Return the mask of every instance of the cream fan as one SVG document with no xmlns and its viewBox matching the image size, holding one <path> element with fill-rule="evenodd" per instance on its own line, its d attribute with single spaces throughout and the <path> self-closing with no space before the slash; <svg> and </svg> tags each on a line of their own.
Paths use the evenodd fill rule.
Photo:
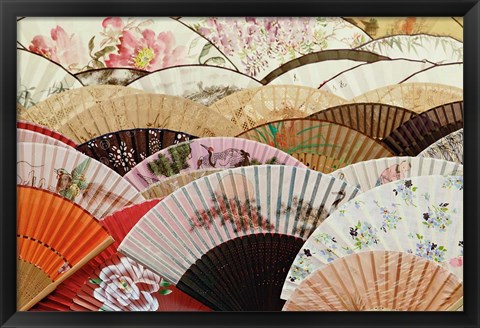
<svg viewBox="0 0 480 328">
<path fill-rule="evenodd" d="M 402 107 L 411 110 L 416 113 L 421 113 L 429 109 L 445 104 L 463 100 L 463 90 L 459 88 L 449 86 L 435 83 L 410 83 L 404 82 L 404 83 L 392 85 L 369 91 L 350 100 L 355 103 L 368 102 L 379 103 Z"/>
<path fill-rule="evenodd" d="M 461 89 L 463 88 L 463 63 L 450 63 L 448 64 L 438 65 L 433 67 L 427 68 L 421 71 L 417 72 L 406 78 L 399 83 L 437 83 Z"/>
<path fill-rule="evenodd" d="M 142 91 L 120 86 L 103 85 L 101 86 L 90 86 L 66 91 L 56 95 L 53 95 L 31 107 L 18 118 L 46 126 L 54 130 L 59 130 L 69 120 L 87 109 L 104 101 L 109 101 L 119 97 L 134 94 L 145 93 Z"/>
<path fill-rule="evenodd" d="M 314 272 L 298 286 L 284 307 L 282 311 L 447 311 L 458 305 L 463 299 L 463 285 L 458 278 L 434 262 L 407 253 L 390 251 L 369 251 L 350 255 L 334 261 L 330 264 Z"/>
<path fill-rule="evenodd" d="M 288 85 L 273 85 L 257 88 L 253 88 L 240 91 L 228 96 L 213 104 L 209 108 L 230 120 L 239 128 L 244 131 L 265 123 L 281 119 L 296 118 L 302 118 L 325 109 L 331 107 L 346 103 L 345 100 L 331 94 L 312 88 Z"/>
<path fill-rule="evenodd" d="M 78 142 L 82 143 L 101 135 L 116 131 L 137 128 L 159 128 L 177 131 L 200 137 L 214 136 L 221 135 L 225 136 L 238 134 L 241 130 L 219 114 L 215 113 L 210 109 L 187 99 L 172 96 L 148 94 L 132 95 L 116 98 L 110 101 L 106 101 L 82 111 L 57 130 Z"/>
<path fill-rule="evenodd" d="M 463 280 L 463 176 L 449 176 L 429 175 L 427 176 L 413 177 L 388 183 L 364 192 L 337 210 L 315 230 L 299 252 L 287 276 L 282 293 L 282 299 L 288 299 L 301 282 L 317 269 L 325 266 L 334 260 L 355 253 L 371 250 L 383 250 L 407 252 L 441 264 L 456 275 L 458 279 Z"/>
</svg>

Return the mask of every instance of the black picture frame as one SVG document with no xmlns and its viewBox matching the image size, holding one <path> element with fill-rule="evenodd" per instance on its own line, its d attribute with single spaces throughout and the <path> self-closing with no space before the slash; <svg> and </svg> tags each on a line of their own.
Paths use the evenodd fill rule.
<svg viewBox="0 0 480 328">
<path fill-rule="evenodd" d="M 297 1 L 237 0 L 168 0 L 164 1 L 134 0 L 107 1 L 51 0 L 30 1 L 16 0 L 0 0 L 1 24 L 1 46 L 0 50 L 2 86 L 0 90 L 1 107 L 0 132 L 1 157 L 0 164 L 0 206 L 1 210 L 0 227 L 0 323 L 2 327 L 177 327 L 193 326 L 212 327 L 272 326 L 279 327 L 472 327 L 480 327 L 479 294 L 480 233 L 479 226 L 479 177 L 478 173 L 480 129 L 479 110 L 480 5 L 477 0 L 367 0 L 301 0 Z M 465 179 L 464 190 L 465 218 L 464 241 L 469 246 L 465 249 L 464 298 L 464 312 L 420 313 L 355 312 L 343 313 L 330 312 L 274 313 L 245 312 L 203 313 L 109 313 L 105 312 L 91 313 L 16 312 L 16 219 L 16 113 L 15 109 L 16 97 L 16 19 L 20 16 L 464 16 L 464 94 L 465 111 L 464 132 L 465 144 L 464 169 Z"/>
</svg>

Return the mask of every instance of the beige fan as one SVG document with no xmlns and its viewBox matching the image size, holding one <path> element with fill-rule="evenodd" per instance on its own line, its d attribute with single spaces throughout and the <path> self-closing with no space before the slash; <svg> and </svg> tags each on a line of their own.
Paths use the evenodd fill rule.
<svg viewBox="0 0 480 328">
<path fill-rule="evenodd" d="M 434 262 L 408 253 L 389 251 L 369 251 L 354 254 L 341 258 L 314 272 L 299 285 L 285 305 L 282 311 L 442 311 L 453 310 L 462 305 L 463 285 L 454 275 Z"/>
<path fill-rule="evenodd" d="M 196 170 L 178 174 L 168 178 L 166 180 L 160 181 L 148 187 L 141 192 L 145 199 L 160 199 L 165 197 L 172 193 L 176 190 L 198 179 L 211 174 L 222 171 L 223 170 L 217 169 L 204 169 L 200 170 Z"/>
<path fill-rule="evenodd" d="M 298 159 L 311 168 L 324 173 L 328 173 L 350 164 L 366 160 L 394 156 L 392 152 L 375 140 L 357 131 L 343 125 L 314 119 L 288 119 L 268 123 L 242 133 L 238 137 L 265 143 L 280 149 Z"/>
<path fill-rule="evenodd" d="M 421 113 L 431 108 L 439 106 L 444 104 L 463 100 L 463 90 L 455 87 L 431 83 L 402 83 L 376 89 L 365 93 L 352 99 L 351 101 L 357 103 L 370 102 L 386 104 L 405 108 L 413 111 L 416 113 Z"/>
<path fill-rule="evenodd" d="M 230 120 L 237 126 L 244 131 L 259 125 L 276 120 L 291 118 L 302 118 L 319 111 L 335 106 L 348 103 L 347 101 L 339 97 L 317 89 L 302 86 L 284 85 L 270 85 L 257 88 L 248 89 L 237 92 L 218 101 L 211 105 L 210 108 Z"/>
<path fill-rule="evenodd" d="M 144 91 L 121 86 L 105 85 L 99 86 L 91 86 L 74 89 L 58 94 L 52 96 L 30 108 L 19 115 L 19 119 L 29 121 L 57 130 L 70 119 L 88 108 L 104 101 L 132 94 L 144 93 Z"/>
<path fill-rule="evenodd" d="M 377 103 L 355 103 L 337 106 L 313 114 L 308 118 L 318 119 L 345 125 L 358 131 L 370 137 L 377 139 L 383 139 L 402 124 L 417 115 L 415 113 L 405 108 Z"/>
<path fill-rule="evenodd" d="M 240 129 L 223 117 L 204 106 L 187 99 L 173 96 L 150 94 L 139 94 L 116 98 L 91 107 L 78 114 L 57 130 L 75 141 L 82 143 L 101 135 L 116 131 L 137 128 L 160 128 L 183 132 L 192 135 L 201 137 L 230 136 L 240 133 Z"/>
</svg>

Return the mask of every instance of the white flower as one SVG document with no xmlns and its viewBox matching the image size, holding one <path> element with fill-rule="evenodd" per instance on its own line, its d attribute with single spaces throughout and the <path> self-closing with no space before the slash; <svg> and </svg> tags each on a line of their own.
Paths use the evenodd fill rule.
<svg viewBox="0 0 480 328">
<path fill-rule="evenodd" d="M 151 294 L 159 292 L 160 286 L 161 278 L 149 270 L 144 268 L 135 262 L 123 256 L 119 256 L 120 261 L 111 265 L 102 268 L 99 277 L 101 281 L 98 288 L 95 289 L 93 294 L 95 298 L 103 303 L 102 309 L 116 311 L 156 311 L 159 306 L 158 299 Z"/>
</svg>

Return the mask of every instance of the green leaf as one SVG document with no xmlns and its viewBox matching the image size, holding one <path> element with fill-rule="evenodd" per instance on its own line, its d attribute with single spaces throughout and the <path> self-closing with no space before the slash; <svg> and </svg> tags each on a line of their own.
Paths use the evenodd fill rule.
<svg viewBox="0 0 480 328">
<path fill-rule="evenodd" d="M 99 58 L 110 52 L 112 52 L 116 50 L 116 47 L 114 46 L 108 46 L 95 53 L 94 56 L 95 58 Z"/>
<path fill-rule="evenodd" d="M 199 40 L 203 39 L 200 37 L 198 37 L 194 39 L 190 44 L 187 54 L 190 54 L 192 50 L 192 49 L 196 47 L 199 41 Z"/>
<path fill-rule="evenodd" d="M 225 59 L 221 57 L 212 57 L 210 58 L 203 63 L 206 65 L 221 65 L 225 64 Z"/>
<path fill-rule="evenodd" d="M 159 293 L 161 295 L 168 295 L 172 293 L 172 290 L 166 289 L 162 290 L 160 290 Z"/>
<path fill-rule="evenodd" d="M 428 223 L 426 222 L 422 222 L 422 224 L 428 226 Z"/>
<path fill-rule="evenodd" d="M 212 44 L 211 43 L 207 43 L 203 48 L 199 56 L 199 62 L 200 60 L 200 59 L 206 56 L 209 52 L 212 46 Z"/>
<path fill-rule="evenodd" d="M 94 278 L 96 279 L 90 279 L 89 282 L 93 284 L 97 284 L 97 285 L 103 282 L 103 280 L 99 278 Z"/>
<path fill-rule="evenodd" d="M 414 192 L 419 188 L 417 187 L 413 187 L 412 190 Z"/>
<path fill-rule="evenodd" d="M 448 211 L 448 208 L 444 207 L 443 208 L 442 206 L 441 211 L 446 212 Z"/>
<path fill-rule="evenodd" d="M 423 236 L 417 233 L 416 235 L 418 239 L 423 239 Z M 425 223 L 425 222 L 424 221 L 424 223 Z"/>
<path fill-rule="evenodd" d="M 91 53 L 94 47 L 94 42 L 95 36 L 94 36 L 89 40 L 88 47 L 91 55 Z"/>
<path fill-rule="evenodd" d="M 160 286 L 163 287 L 167 287 L 171 285 L 171 283 L 167 281 L 162 279 L 161 283 L 160 281 Z"/>
<path fill-rule="evenodd" d="M 444 250 L 445 249 L 444 246 L 441 246 L 437 248 L 440 250 Z"/>
</svg>

